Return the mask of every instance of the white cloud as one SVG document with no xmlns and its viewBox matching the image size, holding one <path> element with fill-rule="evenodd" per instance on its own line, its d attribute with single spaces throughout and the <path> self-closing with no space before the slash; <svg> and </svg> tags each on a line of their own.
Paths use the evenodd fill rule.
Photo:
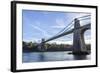
<svg viewBox="0 0 100 73">
<path fill-rule="evenodd" d="M 37 25 L 41 25 L 42 24 L 38 21 L 33 22 Z"/>
<path fill-rule="evenodd" d="M 91 40 L 85 40 L 86 45 L 87 44 L 90 44 L 91 42 Z"/>
<path fill-rule="evenodd" d="M 74 15 L 76 14 L 72 15 L 70 15 L 66 14 L 66 22 L 68 19 L 72 19 L 72 20 L 68 21 L 68 23 L 69 23 L 74 19 L 77 18 L 88 15 L 91 15 L 88 13 L 80 13 L 78 14 Z M 59 18 L 58 20 L 58 17 L 55 21 L 56 23 L 57 24 L 51 27 L 54 28 L 62 28 L 66 27 L 65 21 L 63 19 Z M 82 24 L 80 25 L 84 25 L 83 22 L 81 22 Z M 85 21 L 85 23 L 86 23 L 86 22 Z"/>
<path fill-rule="evenodd" d="M 64 26 L 60 26 L 56 25 L 58 26 L 52 26 L 52 28 L 64 28 Z"/>
<path fill-rule="evenodd" d="M 38 42 L 38 44 L 41 40 L 42 39 L 36 38 L 33 37 L 33 38 L 24 39 L 25 42 Z"/>
<path fill-rule="evenodd" d="M 56 19 L 56 21 L 55 19 L 56 25 L 52 26 L 52 28 L 64 28 L 65 26 L 65 21 L 62 19 Z"/>
<path fill-rule="evenodd" d="M 50 36 L 45 30 L 40 28 L 40 27 L 33 25 L 32 26 L 32 27 L 39 31 L 44 35 L 42 36 L 49 37 Z"/>
<path fill-rule="evenodd" d="M 84 39 L 85 38 L 87 40 L 91 39 L 91 35 L 85 35 Z"/>
</svg>

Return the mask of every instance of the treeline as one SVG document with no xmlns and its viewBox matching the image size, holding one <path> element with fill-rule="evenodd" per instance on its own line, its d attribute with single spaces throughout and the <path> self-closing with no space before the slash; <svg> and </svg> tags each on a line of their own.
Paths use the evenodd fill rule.
<svg viewBox="0 0 100 73">
<path fill-rule="evenodd" d="M 68 44 L 58 44 L 54 43 L 50 44 L 51 43 L 46 43 L 45 46 L 45 51 L 71 51 L 73 46 Z M 39 52 L 40 51 L 38 47 L 39 44 L 35 42 L 24 42 L 23 40 L 23 52 Z M 89 51 L 91 47 L 90 48 L 90 44 L 87 44 L 86 46 Z"/>
<path fill-rule="evenodd" d="M 25 42 L 23 41 L 22 45 L 23 43 L 23 52 L 29 52 L 38 51 L 37 46 L 38 48 L 38 43 L 34 42 L 35 43 L 29 42 Z"/>
<path fill-rule="evenodd" d="M 46 42 L 45 47 L 47 50 L 48 51 L 70 51 L 72 49 L 69 49 L 73 46 L 72 45 L 66 44 L 59 44 L 53 43 L 51 44 L 47 43 Z"/>
</svg>

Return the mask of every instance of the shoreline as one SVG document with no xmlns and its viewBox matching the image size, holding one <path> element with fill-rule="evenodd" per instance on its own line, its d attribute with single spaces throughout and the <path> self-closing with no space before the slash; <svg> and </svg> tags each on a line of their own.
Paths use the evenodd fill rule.
<svg viewBox="0 0 100 73">
<path fill-rule="evenodd" d="M 92 53 L 90 51 L 84 52 L 74 52 L 70 51 L 67 53 L 65 54 L 68 54 L 71 55 L 69 54 L 74 55 L 90 55 Z M 23 53 L 27 53 L 38 52 L 36 53 L 43 52 L 67 52 L 69 50 L 65 51 L 63 50 L 61 51 L 26 51 L 28 52 L 24 51 L 23 52 Z"/>
</svg>

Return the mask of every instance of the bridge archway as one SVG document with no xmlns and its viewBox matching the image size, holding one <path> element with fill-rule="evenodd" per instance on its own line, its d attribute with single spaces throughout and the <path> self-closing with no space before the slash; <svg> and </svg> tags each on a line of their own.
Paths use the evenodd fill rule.
<svg viewBox="0 0 100 73">
<path fill-rule="evenodd" d="M 91 35 L 90 37 L 91 33 L 91 30 L 86 30 L 84 33 L 84 39 L 86 44 L 90 44 L 91 42 L 90 43 Z"/>
</svg>

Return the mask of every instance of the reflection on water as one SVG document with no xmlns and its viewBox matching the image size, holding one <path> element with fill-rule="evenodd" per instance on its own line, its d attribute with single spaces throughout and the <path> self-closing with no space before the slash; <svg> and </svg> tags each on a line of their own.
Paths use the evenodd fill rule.
<svg viewBox="0 0 100 73">
<path fill-rule="evenodd" d="M 69 52 L 32 52 L 28 53 L 23 53 L 22 59 L 23 57 L 22 61 L 23 59 L 23 62 L 39 62 L 52 61 L 58 61 L 71 60 L 85 60 L 90 59 L 90 55 L 77 55 L 77 56 L 70 54 L 67 53 Z"/>
<path fill-rule="evenodd" d="M 87 59 L 87 56 L 85 55 L 80 55 L 82 56 L 78 55 L 74 55 L 74 59 L 77 60 L 82 60 Z"/>
</svg>

